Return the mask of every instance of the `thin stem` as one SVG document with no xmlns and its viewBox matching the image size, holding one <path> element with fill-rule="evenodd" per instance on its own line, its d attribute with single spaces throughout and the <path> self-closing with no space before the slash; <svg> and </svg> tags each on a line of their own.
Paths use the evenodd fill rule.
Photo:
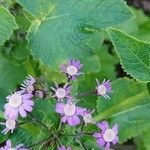
<svg viewBox="0 0 150 150">
<path fill-rule="evenodd" d="M 66 136 L 79 136 L 88 135 L 92 135 L 94 133 L 92 132 L 79 132 L 81 133 L 71 134 Z"/>
<path fill-rule="evenodd" d="M 62 144 L 57 135 L 57 134 L 55 135 L 54 133 L 53 135 L 54 137 L 57 141 L 59 146 L 62 146 Z"/>
<path fill-rule="evenodd" d="M 46 142 L 50 140 L 51 136 L 47 138 L 36 143 L 26 148 L 28 149 L 36 146 L 45 142 Z M 52 141 L 53 139 L 54 138 L 51 139 Z"/>
<path fill-rule="evenodd" d="M 79 137 L 77 140 L 79 141 L 77 141 L 84 150 L 89 150 L 87 148 L 82 141 L 80 141 Z"/>
<path fill-rule="evenodd" d="M 95 90 L 91 90 L 83 93 L 81 93 L 77 95 L 76 94 L 77 98 L 78 98 L 87 96 L 92 95 L 94 94 Z"/>
</svg>

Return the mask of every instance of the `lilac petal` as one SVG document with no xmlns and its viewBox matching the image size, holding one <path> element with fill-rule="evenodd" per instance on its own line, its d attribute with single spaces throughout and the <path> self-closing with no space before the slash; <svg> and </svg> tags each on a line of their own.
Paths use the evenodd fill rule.
<svg viewBox="0 0 150 150">
<path fill-rule="evenodd" d="M 60 67 L 61 71 L 65 72 L 66 70 L 66 65 L 62 64 Z"/>
<path fill-rule="evenodd" d="M 105 144 L 105 142 L 103 138 L 99 138 L 98 140 L 97 138 L 97 144 L 100 146 L 104 146 Z"/>
<path fill-rule="evenodd" d="M 118 140 L 118 136 L 116 136 L 112 143 L 115 145 L 116 143 L 117 145 L 119 138 Z"/>
<path fill-rule="evenodd" d="M 80 124 L 80 118 L 79 120 L 78 116 L 74 115 L 75 116 L 69 116 L 67 119 L 68 124 L 72 126 L 76 126 L 76 125 Z"/>
<path fill-rule="evenodd" d="M 118 133 L 118 124 L 115 124 L 112 129 L 117 135 Z"/>
<path fill-rule="evenodd" d="M 110 143 L 108 141 L 106 144 L 106 150 L 109 150 L 110 148 Z"/>
<path fill-rule="evenodd" d="M 34 106 L 34 102 L 31 100 L 27 100 L 23 102 L 25 103 L 24 104 L 32 106 Z"/>
<path fill-rule="evenodd" d="M 22 94 L 23 101 L 24 100 L 29 100 L 34 96 L 30 93 L 26 93 L 28 94 Z"/>
<path fill-rule="evenodd" d="M 8 140 L 7 139 L 6 144 L 8 147 L 11 147 L 11 142 L 12 141 Z"/>
<path fill-rule="evenodd" d="M 26 111 L 22 108 L 24 107 L 19 107 L 19 112 L 22 117 L 25 118 L 27 115 Z"/>
<path fill-rule="evenodd" d="M 64 115 L 61 119 L 62 122 L 65 123 L 66 123 L 67 119 L 66 115 L 65 117 Z"/>
<path fill-rule="evenodd" d="M 22 106 L 26 111 L 31 112 L 32 112 L 33 108 L 29 105 L 27 105 L 23 104 Z"/>
<path fill-rule="evenodd" d="M 16 149 L 21 149 L 19 148 L 23 147 L 23 144 L 20 144 L 16 146 Z"/>
<path fill-rule="evenodd" d="M 59 150 L 66 150 L 65 146 L 61 146 L 63 147 L 59 148 Z"/>
<path fill-rule="evenodd" d="M 102 123 L 98 123 L 98 127 L 102 130 L 104 131 L 105 130 L 108 128 L 108 123 L 105 121 L 100 122 Z"/>
<path fill-rule="evenodd" d="M 96 138 L 101 138 L 102 136 L 102 134 L 100 133 L 95 133 L 92 135 Z"/>
<path fill-rule="evenodd" d="M 70 76 L 71 80 L 75 80 L 76 78 L 76 76 L 71 76 L 71 78 Z"/>
<path fill-rule="evenodd" d="M 14 109 L 10 107 L 9 107 L 5 110 L 4 115 L 7 117 L 5 118 L 16 119 L 18 118 L 18 110 L 16 109 Z"/>
<path fill-rule="evenodd" d="M 76 107 L 76 114 L 79 115 L 83 115 L 85 113 L 86 109 L 87 108 Z"/>
<path fill-rule="evenodd" d="M 6 103 L 4 106 L 5 111 L 7 108 L 8 110 L 10 106 L 9 103 Z"/>
<path fill-rule="evenodd" d="M 58 113 L 63 114 L 64 112 L 63 107 L 64 109 L 64 104 L 62 103 L 57 103 L 56 106 L 55 111 Z"/>
<path fill-rule="evenodd" d="M 67 150 L 71 150 L 71 147 L 68 147 Z"/>
</svg>

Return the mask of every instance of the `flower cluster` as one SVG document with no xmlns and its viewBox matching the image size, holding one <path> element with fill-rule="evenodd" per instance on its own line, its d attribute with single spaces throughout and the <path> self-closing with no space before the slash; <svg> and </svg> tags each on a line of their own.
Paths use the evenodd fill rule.
<svg viewBox="0 0 150 150">
<path fill-rule="evenodd" d="M 51 87 L 51 89 L 55 92 L 53 96 L 54 97 L 57 99 L 56 109 L 55 109 L 57 113 L 59 113 L 61 116 L 61 121 L 70 125 L 71 126 L 75 126 L 80 124 L 81 122 L 80 118 L 82 117 L 85 124 L 86 125 L 90 123 L 97 124 L 95 120 L 92 117 L 92 115 L 93 111 L 88 110 L 85 108 L 83 108 L 76 106 L 76 102 L 74 102 L 74 100 L 71 95 L 71 84 L 70 86 L 68 82 L 63 86 L 59 86 L 56 82 L 55 84 L 55 88 Z M 110 143 L 116 144 L 118 141 L 118 135 L 117 137 L 118 130 L 118 126 L 116 125 L 111 129 L 108 128 L 108 123 L 105 121 L 101 122 L 103 123 L 98 123 L 97 127 L 98 126 L 102 131 L 101 133 L 96 133 L 95 132 L 94 137 L 96 137 L 98 145 L 101 147 L 102 146 L 109 150 L 110 147 Z M 77 75 L 84 74 L 80 72 L 80 70 L 83 66 L 83 64 L 81 64 L 79 60 L 75 61 L 77 60 L 72 59 L 66 64 L 62 64 L 61 67 L 61 71 L 67 76 L 68 80 L 68 81 L 76 79 Z M 101 84 L 100 83 L 96 78 L 97 87 L 96 85 L 95 91 L 98 96 L 101 96 L 107 99 L 110 99 L 109 94 L 110 93 L 112 92 L 111 85 L 110 81 L 108 79 L 106 82 L 105 78 Z M 66 150 L 66 148 L 64 146 L 58 149 Z"/>
<path fill-rule="evenodd" d="M 21 84 L 20 90 L 17 91 L 6 97 L 6 99 L 7 103 L 4 106 L 4 114 L 5 120 L 4 122 L 0 122 L 0 124 L 5 126 L 5 128 L 2 132 L 3 134 L 7 134 L 10 131 L 12 133 L 18 125 L 18 117 L 21 116 L 23 118 L 27 117 L 27 114 L 30 112 L 32 112 L 34 104 L 33 100 L 32 100 L 34 88 L 34 84 L 36 81 L 36 79 L 31 76 L 28 76 L 26 80 L 25 80 L 23 84 Z M 11 144 L 10 140 L 8 140 L 5 147 L 0 149 L 8 149 L 10 147 L 11 149 Z M 20 150 L 20 145 L 15 148 Z"/>
<path fill-rule="evenodd" d="M 51 97 L 54 97 L 56 99 L 56 103 L 55 110 L 61 117 L 61 122 L 65 124 L 67 124 L 71 126 L 76 126 L 82 123 L 82 125 L 86 125 L 91 124 L 97 125 L 97 126 L 101 131 L 93 134 L 93 135 L 96 139 L 98 146 L 103 147 L 107 150 L 111 149 L 110 148 L 110 144 L 116 144 L 118 141 L 118 125 L 116 124 L 111 128 L 110 129 L 107 121 L 103 121 L 99 123 L 94 120 L 92 116 L 94 110 L 91 110 L 77 106 L 78 99 L 77 101 L 76 96 L 77 95 L 72 95 L 72 87 L 71 85 L 77 77 L 78 76 L 82 74 L 81 70 L 83 66 L 83 64 L 81 64 L 79 60 L 77 60 L 71 59 L 73 60 L 69 60 L 66 64 L 62 64 L 60 67 L 62 72 L 65 74 L 68 79 L 66 83 L 64 84 L 59 84 L 55 82 L 53 87 L 51 87 Z M 43 94 L 42 89 L 37 89 L 36 85 L 38 80 L 31 76 L 28 76 L 25 81 L 21 85 L 20 90 L 16 91 L 10 95 L 5 98 L 7 102 L 4 106 L 4 116 L 6 120 L 5 122 L 0 122 L 0 124 L 5 126 L 4 131 L 3 129 L 2 133 L 6 134 L 9 132 L 13 133 L 14 130 L 19 124 L 18 118 L 20 117 L 24 118 L 27 117 L 28 113 L 32 112 L 34 104 L 34 101 L 32 100 L 33 96 L 38 96 L 39 98 L 43 98 Z M 106 99 L 110 99 L 110 98 L 109 94 L 112 93 L 111 84 L 109 80 L 104 79 L 102 83 L 100 83 L 97 78 L 96 81 L 97 84 L 92 92 L 96 94 L 97 96 L 101 96 L 105 98 Z M 0 150 L 7 150 L 11 149 L 22 150 L 27 150 L 22 146 L 24 145 L 20 144 L 14 148 L 11 147 L 11 142 L 9 139 L 6 143 L 6 146 L 0 148 Z M 71 147 L 65 148 L 67 147 L 63 146 L 58 148 L 58 150 L 71 150 Z"/>
</svg>

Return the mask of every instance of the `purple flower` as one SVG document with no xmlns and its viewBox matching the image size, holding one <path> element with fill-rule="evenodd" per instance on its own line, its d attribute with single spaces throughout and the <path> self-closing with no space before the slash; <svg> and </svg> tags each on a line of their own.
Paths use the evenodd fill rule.
<svg viewBox="0 0 150 150">
<path fill-rule="evenodd" d="M 64 123 L 66 123 L 66 122 L 71 126 L 75 126 L 79 124 L 80 124 L 80 120 L 78 116 L 83 114 L 86 110 L 85 108 L 81 108 L 74 105 L 76 104 L 70 103 L 65 104 L 61 103 L 57 103 L 56 105 L 56 109 L 55 109 L 57 113 L 60 113 L 62 117 L 61 121 Z"/>
<path fill-rule="evenodd" d="M 71 150 L 71 147 L 66 148 L 65 146 L 61 146 L 63 147 L 59 147 L 58 150 Z"/>
<path fill-rule="evenodd" d="M 31 112 L 33 108 L 34 104 L 34 102 L 30 99 L 34 96 L 33 95 L 29 93 L 25 93 L 25 94 L 20 91 L 19 91 L 15 92 L 15 93 L 8 96 L 6 98 L 8 102 L 8 104 L 7 102 L 4 106 L 5 111 L 4 114 L 6 118 L 15 119 L 17 119 L 19 114 L 22 116 L 20 117 L 24 117 L 23 118 L 27 116 L 27 112 Z"/>
<path fill-rule="evenodd" d="M 76 60 L 72 59 L 68 61 L 67 64 L 62 64 L 61 67 L 61 71 L 65 73 L 69 79 L 74 80 L 77 78 L 75 77 L 81 74 L 84 74 L 80 72 L 80 70 L 83 66 L 83 64 L 81 64 L 79 60 Z"/>
<path fill-rule="evenodd" d="M 34 84 L 36 81 L 36 79 L 30 75 L 25 79 L 27 80 L 23 81 L 25 83 L 21 84 L 21 91 L 25 92 L 26 93 L 32 93 L 35 89 L 34 88 Z"/>
<path fill-rule="evenodd" d="M 95 111 L 85 111 L 82 116 L 86 126 L 87 124 L 91 123 L 95 123 L 94 119 L 92 117 L 92 113 Z"/>
<path fill-rule="evenodd" d="M 28 150 L 24 148 L 23 149 L 23 144 L 20 144 L 15 147 L 12 147 L 11 141 L 9 139 L 8 141 L 7 139 L 6 144 L 5 146 L 0 148 L 0 150 Z"/>
<path fill-rule="evenodd" d="M 105 150 L 109 150 L 110 148 L 110 144 L 111 142 L 114 146 L 117 142 L 118 144 L 118 125 L 116 124 L 111 128 L 113 129 L 110 129 L 108 123 L 105 121 L 100 122 L 102 123 L 98 123 L 98 127 L 102 130 L 100 133 L 94 133 L 93 135 L 97 140 L 97 144 L 101 147 L 105 147 Z"/>
<path fill-rule="evenodd" d="M 6 122 L 0 122 L 1 125 L 5 125 L 7 127 L 1 132 L 5 134 L 7 134 L 10 130 L 12 134 L 13 132 L 16 127 L 16 121 L 13 119 L 7 119 Z"/>
<path fill-rule="evenodd" d="M 55 85 L 56 88 L 51 87 L 51 89 L 56 93 L 51 97 L 55 97 L 59 100 L 57 101 L 61 101 L 65 98 L 70 99 L 71 98 L 70 94 L 71 90 L 71 86 L 70 85 L 69 87 L 67 82 L 63 87 L 59 87 L 59 86 L 56 82 Z"/>
<path fill-rule="evenodd" d="M 104 79 L 101 85 L 100 83 L 96 78 L 97 85 L 96 89 L 97 95 L 100 95 L 107 99 L 107 98 L 110 99 L 110 98 L 107 94 L 107 93 L 111 93 L 112 92 L 110 82 L 108 79 L 107 81 Z"/>
</svg>

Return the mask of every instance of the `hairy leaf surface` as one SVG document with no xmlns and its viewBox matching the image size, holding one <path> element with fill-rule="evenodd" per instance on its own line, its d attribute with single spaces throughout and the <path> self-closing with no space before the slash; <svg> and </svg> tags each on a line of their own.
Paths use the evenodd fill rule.
<svg viewBox="0 0 150 150">
<path fill-rule="evenodd" d="M 58 66 L 65 61 L 70 58 L 75 58 L 80 59 L 82 63 L 86 63 L 91 56 L 93 64 L 97 64 L 97 60 L 96 57 L 92 57 L 94 54 L 92 50 L 87 46 L 87 44 L 94 31 L 119 24 L 127 20 L 128 19 L 133 17 L 133 15 L 127 7 L 123 1 L 117 0 L 68 0 L 56 0 L 58 1 L 50 0 L 36 0 L 32 1 L 22 0 L 17 1 L 23 6 L 26 11 L 30 13 L 35 17 L 35 21 L 33 22 L 28 34 L 28 38 L 30 46 L 32 50 L 32 54 L 44 64 L 48 65 L 54 69 L 58 69 Z M 93 68 L 86 66 L 85 70 L 93 72 L 97 71 L 99 68 L 95 67 L 95 71 L 93 71 Z"/>
<path fill-rule="evenodd" d="M 117 53 L 120 59 L 122 66 L 126 72 L 139 81 L 148 82 L 150 81 L 150 43 L 145 43 L 140 41 L 125 34 L 124 33 L 114 29 L 110 29 L 109 31 L 108 29 L 109 35 L 115 47 Z"/>
</svg>

